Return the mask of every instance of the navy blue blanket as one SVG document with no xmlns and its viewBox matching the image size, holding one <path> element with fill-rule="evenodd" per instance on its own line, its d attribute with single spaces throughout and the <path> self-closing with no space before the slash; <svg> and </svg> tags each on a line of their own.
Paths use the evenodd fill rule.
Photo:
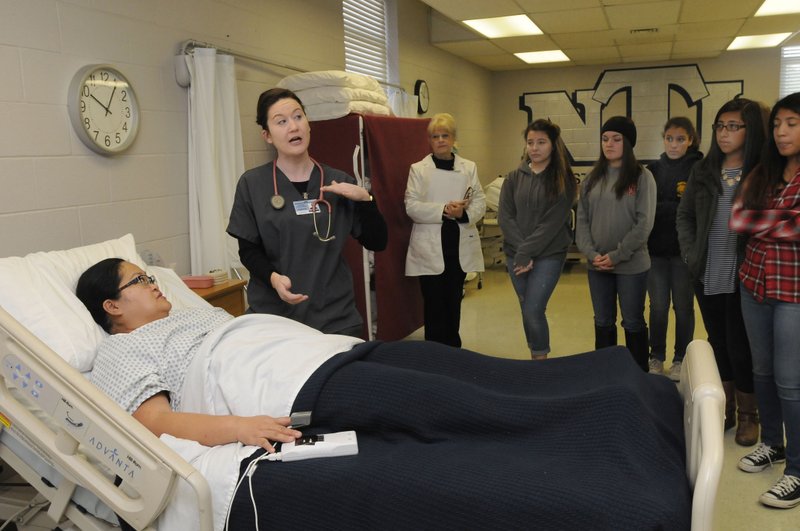
<svg viewBox="0 0 800 531">
<path fill-rule="evenodd" d="M 620 347 L 544 361 L 504 360 L 428 342 L 367 343 L 328 361 L 308 381 L 295 402 L 294 411 L 313 410 L 313 427 L 303 433 L 321 433 L 354 429 L 358 433 L 359 455 L 292 462 L 261 462 L 252 480 L 261 530 L 289 526 L 324 529 L 689 529 L 692 497 L 685 473 L 682 404 L 674 384 L 664 377 L 643 374 L 627 351 Z M 241 488 L 232 504 L 231 529 L 254 529 L 254 517 L 247 487 Z"/>
</svg>

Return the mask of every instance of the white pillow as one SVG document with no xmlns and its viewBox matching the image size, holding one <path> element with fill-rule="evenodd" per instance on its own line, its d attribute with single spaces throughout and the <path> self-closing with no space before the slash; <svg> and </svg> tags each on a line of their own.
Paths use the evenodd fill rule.
<svg viewBox="0 0 800 531">
<path fill-rule="evenodd" d="M 285 88 L 294 91 L 306 89 L 321 86 L 337 86 L 364 89 L 378 91 L 382 91 L 380 84 L 373 78 L 363 74 L 348 72 L 337 70 L 329 70 L 327 71 L 319 71 L 295 74 L 285 77 L 277 83 L 278 87 Z"/>
<path fill-rule="evenodd" d="M 74 367 L 83 373 L 92 369 L 97 346 L 106 337 L 106 333 L 93 320 L 89 312 L 75 295 L 75 288 L 79 277 L 87 268 L 105 258 L 118 257 L 135 264 L 157 277 L 162 292 L 178 307 L 208 304 L 188 289 L 174 272 L 163 268 L 147 267 L 137 253 L 133 236 L 129 234 L 118 239 L 68 250 L 32 253 L 24 257 L 10 257 L 0 259 L 0 305 L 18 321 Z"/>
<path fill-rule="evenodd" d="M 362 101 L 376 103 L 381 105 L 388 106 L 388 99 L 383 91 L 376 91 L 344 87 L 328 86 L 324 86 L 295 91 L 295 93 L 301 100 L 305 106 L 323 103 L 344 103 L 352 101 Z"/>
<path fill-rule="evenodd" d="M 342 117 L 352 113 L 387 116 L 391 116 L 391 110 L 389 107 L 370 102 L 358 101 L 351 101 L 344 103 L 322 103 L 305 106 L 306 114 L 309 121 L 316 121 L 329 120 Z"/>
</svg>

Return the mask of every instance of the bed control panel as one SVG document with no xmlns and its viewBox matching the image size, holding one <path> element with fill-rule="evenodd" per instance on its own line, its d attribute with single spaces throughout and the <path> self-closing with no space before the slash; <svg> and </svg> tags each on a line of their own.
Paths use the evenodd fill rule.
<svg viewBox="0 0 800 531">
<path fill-rule="evenodd" d="M 38 405 L 40 409 L 48 414 L 53 415 L 57 407 L 61 397 L 52 389 L 32 370 L 21 362 L 15 355 L 7 355 L 3 360 L 3 372 L 10 388 L 15 387 L 21 395 L 30 401 Z"/>
</svg>

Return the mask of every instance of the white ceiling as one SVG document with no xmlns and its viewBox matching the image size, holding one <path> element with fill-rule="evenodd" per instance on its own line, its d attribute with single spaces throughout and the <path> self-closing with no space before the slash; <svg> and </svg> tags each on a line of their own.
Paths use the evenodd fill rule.
<svg viewBox="0 0 800 531">
<path fill-rule="evenodd" d="M 789 39 L 794 44 L 800 44 L 800 14 L 753 17 L 764 0 L 421 0 L 431 7 L 430 36 L 433 45 L 490 70 L 509 70 L 570 65 L 612 64 L 677 60 L 690 60 L 715 57 L 723 53 L 736 36 L 791 32 L 795 35 Z M 460 22 L 465 20 L 513 15 L 528 14 L 545 35 L 492 39 L 486 38 Z M 519 52 L 542 51 L 560 48 L 572 62 L 529 65 L 512 55 Z"/>
</svg>

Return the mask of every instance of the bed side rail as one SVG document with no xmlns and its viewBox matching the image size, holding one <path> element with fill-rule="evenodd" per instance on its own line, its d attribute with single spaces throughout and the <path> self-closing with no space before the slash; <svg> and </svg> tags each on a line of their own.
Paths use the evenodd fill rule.
<svg viewBox="0 0 800 531">
<path fill-rule="evenodd" d="M 201 529 L 210 531 L 213 527 L 212 522 L 210 489 L 205 479 L 199 472 L 93 385 L 4 310 L 0 309 L 0 422 L 46 461 L 60 470 L 66 478 L 92 491 L 121 517 L 137 529 L 144 529 L 153 524 L 168 502 L 179 478 L 185 480 L 197 494 Z M 57 523 L 62 518 L 68 499 L 61 504 L 53 504 L 48 512 Z M 33 413 L 40 409 L 52 422 L 48 424 Z M 122 487 L 115 487 L 113 481 L 114 474 L 122 479 Z"/>
<path fill-rule="evenodd" d="M 682 365 L 679 389 L 684 402 L 684 426 L 686 442 L 687 474 L 693 489 L 692 531 L 711 530 L 713 526 L 714 507 L 723 461 L 723 433 L 725 397 L 712 348 L 706 340 L 694 340 L 689 345 Z"/>
</svg>

